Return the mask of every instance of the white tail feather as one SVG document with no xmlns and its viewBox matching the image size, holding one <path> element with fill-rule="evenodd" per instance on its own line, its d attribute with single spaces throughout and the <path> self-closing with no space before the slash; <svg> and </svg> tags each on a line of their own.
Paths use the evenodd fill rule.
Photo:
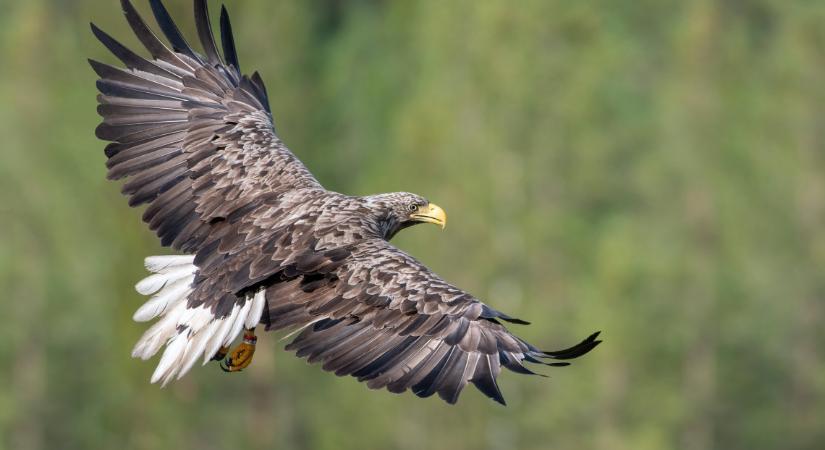
<svg viewBox="0 0 825 450">
<path fill-rule="evenodd" d="M 194 277 L 190 276 L 176 281 L 166 287 L 153 297 L 136 311 L 133 316 L 133 320 L 140 322 L 145 322 L 151 320 L 160 315 L 188 297 L 192 291 L 190 287 Z"/>
<path fill-rule="evenodd" d="M 181 333 L 172 338 L 168 344 L 152 376 L 151 381 L 153 383 L 157 382 L 163 379 L 163 385 L 165 385 L 167 381 L 174 372 L 176 368 L 176 364 L 180 357 L 182 352 L 185 348 L 187 340 L 187 336 L 185 334 Z"/>
<path fill-rule="evenodd" d="M 174 282 L 192 276 L 196 268 L 192 265 L 187 265 L 185 266 L 179 266 L 168 272 L 156 273 L 140 281 L 135 287 L 136 291 L 143 295 L 150 295 L 160 290 L 166 286 Z"/>
<path fill-rule="evenodd" d="M 189 307 L 187 301 L 197 268 L 191 255 L 148 256 L 145 261 L 146 268 L 154 273 L 136 285 L 136 290 L 145 295 L 156 294 L 138 309 L 133 317 L 136 322 L 148 321 L 160 316 L 158 321 L 143 334 L 132 351 L 132 356 L 146 360 L 154 356 L 164 344 L 165 350 L 151 379 L 152 383 L 161 382 L 164 386 L 173 379 L 184 377 L 201 355 L 205 365 L 222 345 L 229 346 L 237 337 L 243 328 L 252 328 L 259 323 L 265 304 L 265 293 L 263 289 L 253 294 L 247 294 L 244 301 L 236 303 L 229 314 L 221 318 L 215 317 L 210 306 Z"/>
<path fill-rule="evenodd" d="M 254 296 L 251 301 L 251 306 L 244 323 L 244 327 L 248 329 L 255 327 L 260 322 L 265 304 L 265 290 L 259 290 Z"/>
<path fill-rule="evenodd" d="M 152 256 L 145 258 L 144 264 L 147 270 L 153 273 L 165 273 L 166 270 L 175 268 L 181 266 L 192 265 L 194 261 L 194 255 L 164 255 L 162 256 Z"/>
<path fill-rule="evenodd" d="M 151 358 L 167 340 L 171 338 L 176 331 L 177 319 L 186 307 L 185 302 L 180 302 L 160 320 L 147 330 L 139 340 L 132 352 L 132 357 L 138 357 L 144 360 Z"/>
<path fill-rule="evenodd" d="M 177 378 L 180 379 L 191 369 L 194 364 L 204 352 L 208 339 L 214 331 L 221 323 L 217 321 L 213 321 L 201 330 L 190 339 L 184 355 L 181 362 L 181 368 Z"/>
<path fill-rule="evenodd" d="M 223 346 L 229 346 L 235 338 L 241 331 L 250 307 L 250 302 L 248 299 L 243 305 L 236 316 L 232 318 L 233 326 L 229 330 L 229 332 L 223 342 Z"/>
<path fill-rule="evenodd" d="M 219 326 L 215 331 L 213 335 L 207 338 L 207 344 L 205 348 L 203 363 L 204 364 L 208 363 L 214 354 L 219 350 L 233 323 L 232 320 L 232 315 L 237 313 L 239 309 L 238 305 L 235 305 L 230 315 L 220 322 Z"/>
</svg>

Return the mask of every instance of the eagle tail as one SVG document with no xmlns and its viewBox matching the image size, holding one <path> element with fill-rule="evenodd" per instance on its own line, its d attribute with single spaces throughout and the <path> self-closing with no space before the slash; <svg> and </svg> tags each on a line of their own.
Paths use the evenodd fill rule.
<svg viewBox="0 0 825 450">
<path fill-rule="evenodd" d="M 134 313 L 133 319 L 138 322 L 145 322 L 160 317 L 158 321 L 143 334 L 132 351 L 132 356 L 146 360 L 155 355 L 164 344 L 166 348 L 150 381 L 155 382 L 162 381 L 163 386 L 176 377 L 180 380 L 201 356 L 205 365 L 221 346 L 229 346 L 244 328 L 253 328 L 258 324 L 265 304 L 264 290 L 247 294 L 244 301 L 236 303 L 231 312 L 218 317 L 210 307 L 190 305 L 187 300 L 192 291 L 192 285 L 197 269 L 192 255 L 149 256 L 145 261 L 146 268 L 153 274 L 136 284 L 136 290 L 142 295 L 154 295 Z"/>
</svg>

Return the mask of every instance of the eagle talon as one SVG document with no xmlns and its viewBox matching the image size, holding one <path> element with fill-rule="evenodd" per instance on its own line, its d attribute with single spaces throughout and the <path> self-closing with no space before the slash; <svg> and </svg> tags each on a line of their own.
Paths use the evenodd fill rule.
<svg viewBox="0 0 825 450">
<path fill-rule="evenodd" d="M 254 354 L 257 340 L 253 330 L 245 330 L 243 341 L 233 350 L 227 355 L 224 351 L 225 358 L 221 361 L 220 366 L 223 371 L 232 373 L 241 371 L 250 365 Z"/>
<path fill-rule="evenodd" d="M 211 361 L 222 361 L 226 356 L 229 351 L 229 347 L 220 347 L 220 348 L 211 359 Z"/>
<path fill-rule="evenodd" d="M 241 369 L 235 369 L 234 371 L 230 365 L 229 366 L 230 362 L 228 357 L 226 360 L 220 362 L 219 366 L 221 370 L 227 373 L 239 372 L 243 370 Z"/>
</svg>

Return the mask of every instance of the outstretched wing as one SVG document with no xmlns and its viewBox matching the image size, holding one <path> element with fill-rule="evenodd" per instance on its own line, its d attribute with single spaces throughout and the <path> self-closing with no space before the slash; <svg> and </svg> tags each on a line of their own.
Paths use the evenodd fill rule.
<svg viewBox="0 0 825 450">
<path fill-rule="evenodd" d="M 205 0 L 195 0 L 195 15 L 198 32 L 205 55 L 201 55 L 190 47 L 159 0 L 150 0 L 152 11 L 171 48 L 167 47 L 148 27 L 129 0 L 121 0 L 130 27 L 152 56 L 148 59 L 138 55 L 92 24 L 93 33 L 127 68 L 123 69 L 95 61 L 89 62 L 100 77 L 97 83 L 100 93 L 98 110 L 104 121 L 97 129 L 97 137 L 113 142 L 106 147 L 110 179 L 128 179 L 123 188 L 131 206 L 149 204 L 142 218 L 161 239 L 161 244 L 194 254 L 207 242 L 215 227 L 232 215 L 233 221 L 254 210 L 263 202 L 277 204 L 279 196 L 298 189 L 323 189 L 308 170 L 283 144 L 275 133 L 265 88 L 257 72 L 250 77 L 241 74 L 227 11 L 222 9 L 220 24 L 224 59 L 220 55 L 212 32 Z"/>
<path fill-rule="evenodd" d="M 409 389 L 422 398 L 436 393 L 449 403 L 455 403 L 466 383 L 472 383 L 487 396 L 503 404 L 504 400 L 496 381 L 502 366 L 522 374 L 533 374 L 523 362 L 561 366 L 569 363 L 552 361 L 570 359 L 583 355 L 599 344 L 596 333 L 574 347 L 559 351 L 542 351 L 510 333 L 500 322 L 526 323 L 492 309 L 472 296 L 447 283 L 410 256 L 382 240 L 366 240 L 348 249 L 349 255 L 332 272 L 307 270 L 292 265 L 279 275 L 282 280 L 267 288 L 268 310 L 263 315 L 269 329 L 304 328 L 286 348 L 313 362 L 321 362 L 324 369 L 340 376 L 353 375 L 373 389 L 384 388 L 397 393 Z M 319 261 L 321 268 L 330 266 Z"/>
</svg>

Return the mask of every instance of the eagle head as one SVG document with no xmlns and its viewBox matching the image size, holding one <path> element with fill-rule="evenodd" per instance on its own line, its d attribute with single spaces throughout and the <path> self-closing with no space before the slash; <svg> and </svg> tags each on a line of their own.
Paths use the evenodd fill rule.
<svg viewBox="0 0 825 450">
<path fill-rule="evenodd" d="M 369 207 L 377 212 L 378 221 L 385 237 L 389 239 L 402 229 L 422 223 L 430 223 L 439 226 L 443 229 L 446 225 L 447 218 L 445 212 L 442 208 L 419 195 L 405 192 L 375 195 L 367 198 Z"/>
</svg>

